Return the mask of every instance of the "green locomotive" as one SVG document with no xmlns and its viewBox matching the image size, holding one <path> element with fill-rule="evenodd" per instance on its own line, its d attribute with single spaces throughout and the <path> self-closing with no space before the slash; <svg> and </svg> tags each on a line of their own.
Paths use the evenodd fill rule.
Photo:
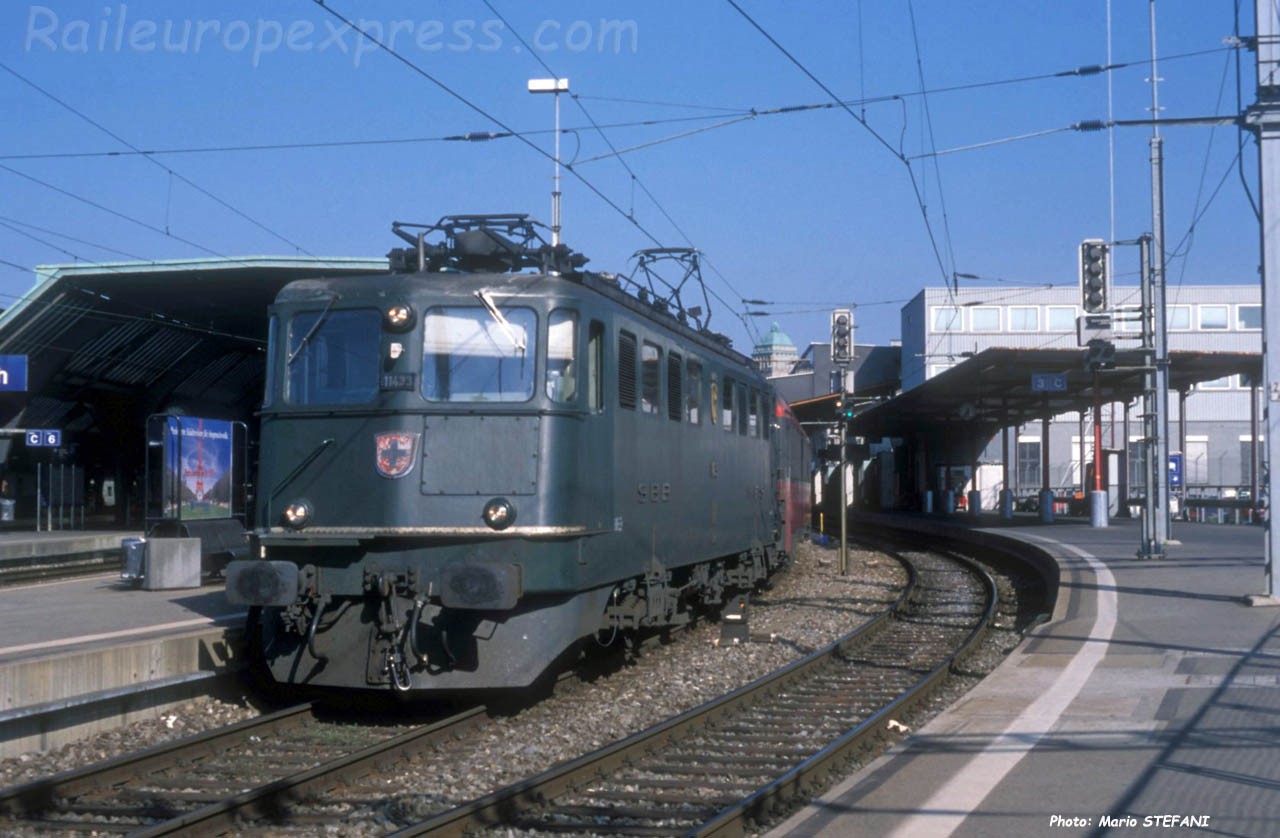
<svg viewBox="0 0 1280 838">
<path fill-rule="evenodd" d="M 390 272 L 366 277 L 296 281 L 281 290 L 271 310 L 267 384 L 263 407 L 253 559 L 231 563 L 226 572 L 228 597 L 251 607 L 252 648 L 278 684 L 441 693 L 526 687 L 589 644 L 679 625 L 699 609 L 716 609 L 730 591 L 755 587 L 785 559 L 792 534 L 806 523 L 809 462 L 804 434 L 750 363 L 680 303 L 680 286 L 629 293 L 626 279 L 581 270 L 586 260 L 562 245 L 549 246 L 526 216 L 449 216 L 434 226 L 394 225 L 411 247 L 392 251 Z"/>
</svg>

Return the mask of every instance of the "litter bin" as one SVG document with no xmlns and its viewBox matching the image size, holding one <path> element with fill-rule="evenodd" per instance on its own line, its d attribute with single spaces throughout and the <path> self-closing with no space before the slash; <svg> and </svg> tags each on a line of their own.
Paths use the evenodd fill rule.
<svg viewBox="0 0 1280 838">
<path fill-rule="evenodd" d="M 0 523 L 10 523 L 15 521 L 15 501 L 11 499 L 0 499 Z"/>
</svg>

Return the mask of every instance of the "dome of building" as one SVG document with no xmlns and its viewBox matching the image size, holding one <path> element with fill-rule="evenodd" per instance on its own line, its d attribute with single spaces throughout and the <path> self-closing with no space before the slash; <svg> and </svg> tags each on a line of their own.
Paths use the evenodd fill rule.
<svg viewBox="0 0 1280 838">
<path fill-rule="evenodd" d="M 757 366 L 765 376 L 788 375 L 799 357 L 798 349 L 788 336 L 782 331 L 778 323 L 774 321 L 770 330 L 753 349 L 752 357 Z"/>
</svg>

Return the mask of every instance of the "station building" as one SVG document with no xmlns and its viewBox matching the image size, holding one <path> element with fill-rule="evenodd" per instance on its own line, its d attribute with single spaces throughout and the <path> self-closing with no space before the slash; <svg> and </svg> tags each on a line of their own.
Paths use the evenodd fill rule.
<svg viewBox="0 0 1280 838">
<path fill-rule="evenodd" d="M 1072 287 L 1022 287 L 928 288 L 919 293 L 901 309 L 902 387 L 903 393 L 943 374 L 963 361 L 992 348 L 1023 350 L 1078 350 L 1076 319 L 1080 313 L 1078 288 Z M 1254 446 L 1253 427 L 1261 413 L 1258 393 L 1249 374 L 1240 373 L 1184 385 L 1169 395 L 1170 451 L 1181 456 L 1181 482 L 1186 495 L 1233 496 L 1247 489 L 1255 478 L 1261 446 Z M 1169 352 L 1226 353 L 1261 353 L 1262 314 L 1260 285 L 1187 286 L 1171 285 L 1165 294 Z M 1082 487 L 1082 462 L 1092 461 L 1093 417 L 1087 412 L 1058 415 L 1050 423 L 1048 485 L 1063 494 Z M 1112 402 L 1103 407 L 1103 447 L 1126 457 L 1131 494 L 1143 490 L 1141 404 Z M 1037 422 L 1017 427 L 1011 487 L 1019 497 L 1033 496 L 1043 483 L 1043 424 Z M 1115 287 L 1115 344 L 1121 351 L 1141 347 L 1139 287 Z M 979 460 L 986 467 L 1000 462 L 1001 441 L 993 440 Z M 995 492 L 991 479 L 978 478 L 979 488 Z"/>
</svg>

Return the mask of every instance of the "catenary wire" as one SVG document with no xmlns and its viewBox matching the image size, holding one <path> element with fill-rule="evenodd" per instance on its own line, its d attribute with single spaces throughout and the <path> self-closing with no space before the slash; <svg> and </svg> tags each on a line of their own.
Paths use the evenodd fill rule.
<svg viewBox="0 0 1280 838">
<path fill-rule="evenodd" d="M 299 251 L 310 255 L 314 255 L 301 246 L 187 177 L 148 155 L 143 155 L 146 160 L 231 212 Z M 70 104 L 16 71 L 1 61 L 0 68 L 57 104 L 135 152 L 142 151 L 137 146 Z"/>
</svg>

